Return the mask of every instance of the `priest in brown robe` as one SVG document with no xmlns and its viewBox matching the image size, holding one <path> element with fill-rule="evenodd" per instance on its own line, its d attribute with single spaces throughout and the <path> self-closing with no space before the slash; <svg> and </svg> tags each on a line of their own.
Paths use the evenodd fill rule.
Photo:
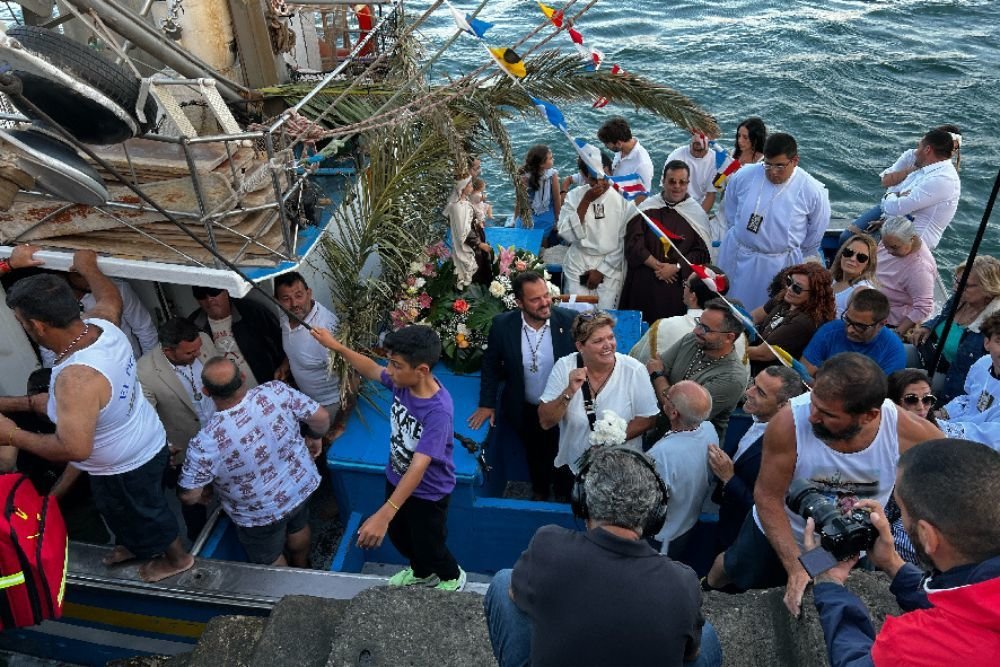
<svg viewBox="0 0 1000 667">
<path fill-rule="evenodd" d="M 640 208 L 656 225 L 671 236 L 669 252 L 665 250 L 659 236 L 651 230 L 642 215 L 636 215 L 627 224 L 625 236 L 625 256 L 627 264 L 627 273 L 619 303 L 619 309 L 641 310 L 645 322 L 651 323 L 659 319 L 683 314 L 687 311 L 683 299 L 683 285 L 691 273 L 690 267 L 679 258 L 678 250 L 693 264 L 706 264 L 710 263 L 708 222 L 707 215 L 700 205 L 688 195 L 690 171 L 686 163 L 680 160 L 671 160 L 664 166 L 661 193 L 645 200 Z"/>
</svg>

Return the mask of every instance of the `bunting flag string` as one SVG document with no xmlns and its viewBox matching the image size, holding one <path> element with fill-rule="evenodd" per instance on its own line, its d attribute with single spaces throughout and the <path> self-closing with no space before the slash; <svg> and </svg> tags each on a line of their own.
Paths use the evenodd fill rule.
<svg viewBox="0 0 1000 667">
<path fill-rule="evenodd" d="M 714 140 L 710 140 L 708 143 L 709 148 L 715 152 L 716 174 L 713 180 L 713 184 L 717 189 L 722 187 L 726 180 L 742 166 L 741 163 L 730 155 L 727 150 Z"/>
<path fill-rule="evenodd" d="M 610 101 L 608 97 L 601 96 L 593 103 L 592 108 L 597 109 L 605 107 Z M 610 71 L 612 75 L 620 75 L 628 73 L 617 64 L 614 64 Z"/>
<path fill-rule="evenodd" d="M 456 10 L 449 2 L 448 7 L 458 28 L 479 39 L 483 39 L 484 35 L 490 28 L 494 27 L 494 24 L 474 18 L 468 14 L 463 15 Z"/>
<path fill-rule="evenodd" d="M 445 0 L 459 29 L 476 38 L 514 83 L 522 89 L 541 116 L 564 135 L 582 160 L 593 177 L 608 180 L 611 186 L 644 220 L 663 245 L 666 253 L 673 246 L 679 259 L 697 274 L 696 266 L 670 241 L 682 238 L 655 224 L 636 204 L 635 198 L 646 193 L 637 174 L 622 175 L 615 177 L 605 174 L 599 150 L 585 150 L 585 148 L 594 148 L 581 139 L 573 137 L 569 132 L 565 116 L 554 104 L 530 95 L 519 80 L 526 75 L 524 62 L 512 49 L 505 47 L 490 47 L 482 40 L 482 34 L 493 25 L 482 21 L 479 28 L 474 28 L 469 16 L 457 12 L 449 1 Z M 771 351 L 779 362 L 799 373 L 808 387 L 811 378 L 803 365 L 779 347 L 768 344 L 758 333 L 751 317 L 741 308 L 720 294 L 719 298 L 726 303 L 751 334 L 761 338 L 761 343 Z M 565 19 L 553 9 L 551 17 L 545 10 L 549 7 L 539 4 L 550 20 L 565 24 Z M 705 267 L 700 267 L 705 276 L 698 275 L 704 280 L 711 278 L 716 287 L 714 291 L 719 292 L 718 283 L 714 282 L 715 275 L 709 276 Z M 727 157 L 724 149 L 716 144 L 717 166 L 720 165 L 718 156 L 719 150 Z M 740 167 L 735 160 L 736 166 L 730 172 Z"/>
<path fill-rule="evenodd" d="M 571 25 L 565 18 L 563 10 L 557 10 L 538 1 L 539 8 L 542 12 L 557 29 L 565 28 L 575 48 L 584 62 L 586 68 L 592 71 L 599 69 L 604 59 L 604 53 L 596 48 L 588 47 L 582 34 Z"/>
</svg>

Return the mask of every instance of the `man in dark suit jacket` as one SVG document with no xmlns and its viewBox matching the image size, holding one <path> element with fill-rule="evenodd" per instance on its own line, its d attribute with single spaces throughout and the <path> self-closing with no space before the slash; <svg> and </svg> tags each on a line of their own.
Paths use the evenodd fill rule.
<svg viewBox="0 0 1000 667">
<path fill-rule="evenodd" d="M 712 499 L 720 505 L 718 530 L 719 542 L 719 551 L 723 551 L 734 542 L 747 515 L 754 503 L 753 494 L 761 463 L 763 437 L 767 424 L 790 399 L 803 393 L 806 389 L 799 375 L 791 369 L 783 366 L 772 366 L 764 369 L 754 378 L 746 390 L 743 411 L 753 416 L 753 423 L 736 446 L 727 446 L 725 450 L 715 446 L 709 446 L 708 464 L 719 480 Z"/>
<path fill-rule="evenodd" d="M 559 429 L 542 430 L 538 420 L 538 404 L 555 360 L 576 352 L 571 333 L 571 326 L 576 312 L 553 306 L 547 283 L 541 275 L 533 272 L 523 272 L 514 279 L 512 287 L 519 309 L 497 315 L 492 322 L 482 367 L 479 407 L 468 419 L 469 426 L 477 430 L 487 419 L 495 425 L 498 395 L 500 399 L 500 415 L 512 428 L 525 446 L 534 500 L 548 500 L 551 485 L 555 482 L 557 499 L 567 495 L 572 480 L 557 480 L 553 463 L 558 447 Z"/>
<path fill-rule="evenodd" d="M 233 360 L 246 375 L 248 388 L 277 379 L 284 379 L 275 375 L 286 359 L 283 349 L 280 325 L 275 314 L 268 306 L 250 299 L 232 299 L 224 289 L 194 286 L 191 290 L 200 307 L 187 317 L 198 329 L 211 337 L 220 354 Z"/>
</svg>

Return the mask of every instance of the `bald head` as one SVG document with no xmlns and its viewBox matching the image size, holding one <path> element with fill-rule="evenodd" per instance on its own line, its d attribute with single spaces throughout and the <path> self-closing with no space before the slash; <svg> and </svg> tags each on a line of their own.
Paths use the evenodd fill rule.
<svg viewBox="0 0 1000 667">
<path fill-rule="evenodd" d="M 667 397 L 679 417 L 672 419 L 672 428 L 694 428 L 709 418 L 712 410 L 712 397 L 705 388 L 693 381 L 682 381 L 670 386 Z"/>
<path fill-rule="evenodd" d="M 202 381 L 208 395 L 214 399 L 224 400 L 234 397 L 243 386 L 243 379 L 238 367 L 231 359 L 221 356 L 216 356 L 205 363 L 202 373 Z"/>
</svg>

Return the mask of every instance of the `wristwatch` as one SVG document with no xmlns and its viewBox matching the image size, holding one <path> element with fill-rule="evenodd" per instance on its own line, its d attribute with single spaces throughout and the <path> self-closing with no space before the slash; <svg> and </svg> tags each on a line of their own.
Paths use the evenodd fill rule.
<svg viewBox="0 0 1000 667">
<path fill-rule="evenodd" d="M 664 373 L 660 371 L 656 371 L 649 374 L 649 378 L 651 382 L 653 382 L 658 378 L 664 378 L 666 377 Z"/>
</svg>

